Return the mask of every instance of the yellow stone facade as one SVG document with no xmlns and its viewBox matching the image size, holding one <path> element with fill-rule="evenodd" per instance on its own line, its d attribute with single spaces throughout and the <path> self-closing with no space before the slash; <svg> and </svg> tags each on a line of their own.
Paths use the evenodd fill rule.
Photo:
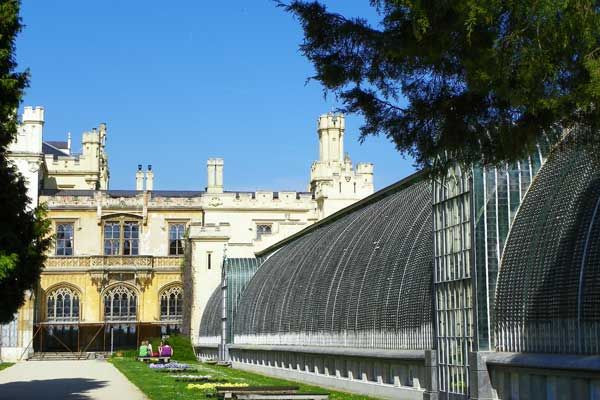
<svg viewBox="0 0 600 400">
<path fill-rule="evenodd" d="M 11 158 L 25 177 L 33 204 L 46 204 L 55 240 L 37 286 L 12 323 L 0 327 L 0 360 L 26 359 L 34 351 L 108 351 L 136 346 L 140 340 L 166 333 L 183 332 L 196 342 L 201 315 L 211 294 L 221 281 L 221 268 L 224 257 L 246 258 L 373 192 L 373 165 L 366 163 L 353 164 L 343 150 L 344 119 L 342 115 L 327 114 L 318 118 L 319 160 L 312 165 L 307 192 L 281 191 L 225 191 L 223 158 L 209 158 L 206 165 L 206 187 L 202 190 L 161 191 L 154 188 L 154 172 L 150 165 L 143 171 L 141 165 L 131 172 L 135 190 L 110 190 L 108 156 L 104 149 L 109 136 L 106 124 L 83 134 L 81 153 L 73 152 L 70 135 L 67 141 L 43 141 L 44 108 L 25 107 L 17 139 L 9 150 Z"/>
</svg>

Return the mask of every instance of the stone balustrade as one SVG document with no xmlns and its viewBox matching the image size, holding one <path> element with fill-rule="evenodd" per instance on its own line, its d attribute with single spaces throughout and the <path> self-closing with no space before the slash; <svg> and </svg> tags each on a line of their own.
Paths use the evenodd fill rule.
<svg viewBox="0 0 600 400">
<path fill-rule="evenodd" d="M 142 256 L 49 256 L 45 263 L 45 269 L 88 269 L 92 270 L 97 269 L 124 269 L 147 270 L 180 267 L 184 258 L 178 257 Z"/>
</svg>

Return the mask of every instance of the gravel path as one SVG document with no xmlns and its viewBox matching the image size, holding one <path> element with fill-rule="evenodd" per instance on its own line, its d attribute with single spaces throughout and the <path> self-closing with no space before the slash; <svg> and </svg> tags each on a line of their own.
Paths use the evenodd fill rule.
<svg viewBox="0 0 600 400">
<path fill-rule="evenodd" d="M 118 399 L 133 400 L 148 400 L 141 391 L 131 383 L 112 365 L 106 361 L 94 360 L 84 361 L 32 361 L 18 363 L 0 372 L 0 399 L 39 400 L 53 399 L 86 400 L 90 399 L 101 400 L 114 400 Z"/>
</svg>

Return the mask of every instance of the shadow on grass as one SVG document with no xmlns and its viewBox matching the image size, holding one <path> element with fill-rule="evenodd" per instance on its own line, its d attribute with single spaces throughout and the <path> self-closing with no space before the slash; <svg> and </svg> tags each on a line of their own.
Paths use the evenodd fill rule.
<svg viewBox="0 0 600 400">
<path fill-rule="evenodd" d="M 62 379 L 55 379 L 11 382 L 0 385 L 0 399 L 38 400 L 42 399 L 47 400 L 56 400 L 60 399 L 75 400 L 89 400 L 91 397 L 86 392 L 106 386 L 108 382 L 99 380 L 80 378 L 66 378 Z"/>
</svg>

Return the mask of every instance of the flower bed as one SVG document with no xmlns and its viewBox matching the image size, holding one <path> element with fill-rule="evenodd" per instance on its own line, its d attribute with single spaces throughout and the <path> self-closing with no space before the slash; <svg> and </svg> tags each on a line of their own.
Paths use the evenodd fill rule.
<svg viewBox="0 0 600 400">
<path fill-rule="evenodd" d="M 220 382 L 223 380 L 218 380 L 213 378 L 212 376 L 206 375 L 192 375 L 178 374 L 176 375 L 170 375 L 178 381 L 189 382 Z"/>
<path fill-rule="evenodd" d="M 194 390 L 200 390 L 204 392 L 216 392 L 216 387 L 226 387 L 230 388 L 239 387 L 246 387 L 250 386 L 246 383 L 236 383 L 227 382 L 223 383 L 211 383 L 195 384 L 191 383 L 187 385 L 187 389 Z"/>
<path fill-rule="evenodd" d="M 188 370 L 190 367 L 188 364 L 175 362 L 170 362 L 168 363 L 163 364 L 157 363 L 153 363 L 149 365 L 149 368 L 154 370 L 167 372 L 182 371 Z"/>
</svg>

